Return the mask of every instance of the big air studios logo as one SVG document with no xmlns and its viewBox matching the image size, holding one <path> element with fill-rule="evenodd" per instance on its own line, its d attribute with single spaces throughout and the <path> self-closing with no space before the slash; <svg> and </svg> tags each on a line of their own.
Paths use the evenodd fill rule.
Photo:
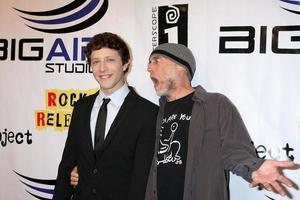
<svg viewBox="0 0 300 200">
<path fill-rule="evenodd" d="M 96 23 L 103 17 L 106 12 L 108 8 L 108 0 L 75 0 L 70 3 L 64 6 L 54 9 L 46 11 L 26 11 L 21 9 L 15 8 L 19 13 L 19 14 L 26 22 L 26 26 L 38 31 L 49 33 L 68 33 L 78 31 L 86 28 Z"/>
<path fill-rule="evenodd" d="M 67 35 L 69 33 L 79 31 L 89 27 L 100 21 L 107 11 L 108 7 L 108 0 L 75 0 L 68 4 L 58 8 L 44 11 L 37 11 L 33 7 L 30 11 L 19 8 L 14 8 L 20 18 L 25 25 L 34 31 L 42 32 L 48 34 L 56 35 L 56 38 L 50 37 L 30 37 L 22 35 L 21 38 L 0 38 L 0 61 L 25 62 L 33 62 L 42 67 L 44 72 L 48 74 L 82 74 L 91 73 L 91 67 L 86 63 L 85 52 L 86 45 L 90 40 L 91 36 L 83 36 L 71 37 Z"/>
<path fill-rule="evenodd" d="M 174 43 L 179 43 L 187 46 L 188 38 L 188 4 L 179 4 L 181 5 L 158 6 L 152 7 L 152 48 L 154 48 L 160 44 L 169 42 Z"/>
<path fill-rule="evenodd" d="M 47 128 L 52 128 L 56 131 L 66 131 L 70 124 L 73 107 L 76 101 L 91 94 L 95 93 L 98 89 L 80 90 L 76 90 L 72 89 L 66 90 L 53 89 L 45 90 L 45 104 L 46 109 L 40 109 L 35 111 L 35 125 L 37 130 L 43 130 Z"/>
<path fill-rule="evenodd" d="M 260 26 L 256 25 L 245 24 L 240 26 L 220 26 L 219 49 L 219 54 L 250 54 L 254 53 L 265 54 L 300 54 L 300 47 L 299 43 L 300 39 L 300 25 L 293 24 L 293 25 L 263 25 Z M 285 14 L 286 17 L 300 16 L 300 0 L 278 0 L 280 8 L 286 11 Z M 270 40 L 270 42 L 266 41 Z"/>
</svg>

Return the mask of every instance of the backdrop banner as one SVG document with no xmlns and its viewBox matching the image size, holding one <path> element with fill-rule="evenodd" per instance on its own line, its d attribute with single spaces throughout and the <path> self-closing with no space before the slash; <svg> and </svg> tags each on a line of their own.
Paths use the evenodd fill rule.
<svg viewBox="0 0 300 200">
<path fill-rule="evenodd" d="M 136 88 L 139 94 L 157 104 L 158 100 L 147 71 L 148 57 L 153 48 L 162 43 L 173 42 L 186 45 L 193 51 L 196 58 L 197 68 L 192 84 L 201 85 L 209 91 L 222 93 L 229 97 L 239 110 L 249 131 L 259 157 L 267 159 L 290 160 L 300 163 L 300 42 L 300 0 L 228 0 L 224 1 L 212 0 L 128 0 L 124 1 L 110 0 L 89 0 L 85 1 L 69 0 L 62 1 L 54 0 L 12 0 L 0 2 L 0 88 L 1 93 L 0 132 L 0 200 L 51 199 L 58 168 L 67 134 L 74 102 L 81 98 L 97 91 L 99 87 L 85 61 L 84 51 L 87 43 L 93 35 L 102 32 L 113 32 L 123 37 L 132 49 L 133 61 L 132 69 L 128 77 L 129 84 Z M 278 200 L 287 198 L 266 191 L 248 187 L 248 183 L 239 177 L 231 174 L 230 187 L 232 200 Z M 300 170 L 284 170 L 284 174 L 294 181 L 300 188 Z M 287 189 L 291 199 L 300 200 L 300 191 L 295 189 Z"/>
</svg>

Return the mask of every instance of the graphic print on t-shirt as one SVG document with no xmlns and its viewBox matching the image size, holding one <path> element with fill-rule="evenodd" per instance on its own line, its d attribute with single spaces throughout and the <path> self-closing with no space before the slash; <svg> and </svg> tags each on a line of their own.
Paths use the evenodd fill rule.
<svg viewBox="0 0 300 200">
<path fill-rule="evenodd" d="M 159 151 L 158 149 L 157 165 L 171 163 L 178 165 L 180 165 L 183 163 L 182 158 L 182 154 L 186 152 L 182 152 L 182 143 L 185 137 L 182 135 L 185 131 L 183 132 L 184 127 L 189 124 L 189 119 L 190 121 L 191 116 L 186 114 L 181 113 L 179 114 L 172 114 L 169 116 L 163 119 L 163 121 L 160 132 Z"/>
<path fill-rule="evenodd" d="M 178 127 L 178 123 L 177 122 L 173 122 L 171 125 L 170 129 L 171 133 L 170 137 L 167 139 L 161 139 L 160 142 L 160 148 L 158 154 L 161 155 L 159 154 L 163 155 L 163 160 L 159 161 L 159 159 L 157 165 L 161 164 L 159 163 L 164 163 L 173 162 L 176 164 L 182 164 L 181 156 L 178 155 L 181 145 L 179 141 L 175 140 L 172 139 L 174 139 L 174 135 Z"/>
</svg>

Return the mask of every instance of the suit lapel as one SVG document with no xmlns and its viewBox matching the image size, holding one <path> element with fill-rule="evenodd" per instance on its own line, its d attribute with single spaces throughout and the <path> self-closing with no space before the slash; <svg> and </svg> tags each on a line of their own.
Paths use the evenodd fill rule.
<svg viewBox="0 0 300 200">
<path fill-rule="evenodd" d="M 135 91 L 131 88 L 129 93 L 124 100 L 124 101 L 119 111 L 112 124 L 108 133 L 102 146 L 96 154 L 96 156 L 98 159 L 101 155 L 110 144 L 113 139 L 118 131 L 117 131 L 127 118 L 130 111 L 134 109 L 134 107 L 137 93 L 136 95 Z"/>
</svg>

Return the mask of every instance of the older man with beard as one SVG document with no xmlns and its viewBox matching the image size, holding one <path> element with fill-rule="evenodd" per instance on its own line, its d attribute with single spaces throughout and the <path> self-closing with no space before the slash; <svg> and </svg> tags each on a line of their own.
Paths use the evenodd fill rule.
<svg viewBox="0 0 300 200">
<path fill-rule="evenodd" d="M 148 71 L 153 82 L 157 95 L 161 96 L 159 103 L 160 108 L 157 119 L 155 152 L 149 175 L 145 200 L 229 200 L 228 182 L 229 170 L 250 182 L 250 187 L 260 185 L 266 189 L 282 195 L 286 195 L 283 184 L 292 187 L 292 182 L 280 173 L 278 169 L 291 167 L 295 164 L 290 161 L 284 161 L 264 160 L 257 157 L 249 135 L 237 109 L 228 98 L 221 94 L 208 92 L 200 86 L 192 87 L 191 83 L 196 67 L 195 59 L 190 49 L 181 44 L 167 43 L 160 45 L 153 50 L 149 58 Z"/>
</svg>

